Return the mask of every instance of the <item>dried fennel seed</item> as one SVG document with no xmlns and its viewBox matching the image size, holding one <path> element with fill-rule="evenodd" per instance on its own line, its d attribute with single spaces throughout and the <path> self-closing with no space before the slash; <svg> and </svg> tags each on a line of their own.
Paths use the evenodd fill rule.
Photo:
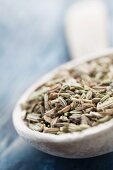
<svg viewBox="0 0 113 170">
<path fill-rule="evenodd" d="M 113 64 L 113 57 L 106 57 L 91 61 L 72 69 L 68 70 L 64 70 L 58 74 L 52 79 L 48 82 L 44 84 L 39 88 L 38 88 L 30 95 L 25 103 L 21 103 L 21 108 L 24 112 L 24 119 L 28 127 L 33 130 L 45 133 L 49 133 L 59 135 L 65 133 L 69 133 L 83 130 L 97 125 L 109 121 L 113 116 L 113 68 L 112 70 Z"/>
</svg>

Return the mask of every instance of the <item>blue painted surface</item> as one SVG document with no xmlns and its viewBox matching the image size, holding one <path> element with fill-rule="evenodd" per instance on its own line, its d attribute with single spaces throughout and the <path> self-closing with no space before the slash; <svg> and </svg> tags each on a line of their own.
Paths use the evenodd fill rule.
<svg viewBox="0 0 113 170">
<path fill-rule="evenodd" d="M 65 159 L 52 156 L 38 151 L 25 143 L 20 138 L 16 133 L 12 124 L 11 115 L 15 104 L 18 99 L 24 91 L 29 86 L 43 75 L 51 70 L 57 66 L 69 60 L 69 56 L 66 44 L 64 33 L 64 17 L 67 10 L 74 0 L 41 0 L 43 1 L 35 0 L 30 1 L 28 0 L 21 0 L 17 1 L 13 0 L 0 0 L 0 170 L 71 170 L 113 170 L 113 153 L 112 153 L 94 158 L 86 159 Z M 109 12 L 109 16 L 110 22 L 108 28 L 110 36 L 110 42 L 113 46 L 113 4 L 112 0 L 105 0 Z"/>
</svg>

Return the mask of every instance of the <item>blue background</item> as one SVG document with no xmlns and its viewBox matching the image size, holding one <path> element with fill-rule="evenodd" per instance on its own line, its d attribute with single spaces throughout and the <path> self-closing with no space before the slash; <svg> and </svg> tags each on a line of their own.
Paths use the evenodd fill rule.
<svg viewBox="0 0 113 170">
<path fill-rule="evenodd" d="M 75 0 L 21 0 L 17 1 L 13 0 L 0 0 L 0 170 L 109 170 L 113 170 L 113 153 L 108 154 L 94 158 L 86 159 L 67 159 L 55 157 L 41 152 L 35 149 L 22 141 L 15 131 L 12 122 L 12 112 L 15 104 L 19 97 L 23 94 L 24 90 L 28 87 L 34 82 L 48 72 L 54 68 L 70 59 L 67 48 L 64 32 L 64 20 L 67 10 L 74 1 Z M 106 0 L 105 3 L 107 7 L 109 16 L 109 21 L 108 30 L 109 40 L 111 47 L 113 44 L 113 0 Z"/>
</svg>

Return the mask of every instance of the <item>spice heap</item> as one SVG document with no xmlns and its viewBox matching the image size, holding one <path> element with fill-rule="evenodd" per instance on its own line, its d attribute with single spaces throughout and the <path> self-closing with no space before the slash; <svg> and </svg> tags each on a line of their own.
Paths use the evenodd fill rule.
<svg viewBox="0 0 113 170">
<path fill-rule="evenodd" d="M 83 130 L 97 125 L 101 123 L 107 122 L 109 120 L 113 117 L 113 58 L 109 57 L 106 57 L 98 59 L 83 64 L 69 70 L 64 70 L 58 74 L 48 82 L 44 84 L 33 92 L 32 93 L 25 102 L 21 104 L 21 108 L 25 115 L 24 120 L 29 128 L 36 131 L 47 133 L 58 134 L 74 132 Z"/>
</svg>

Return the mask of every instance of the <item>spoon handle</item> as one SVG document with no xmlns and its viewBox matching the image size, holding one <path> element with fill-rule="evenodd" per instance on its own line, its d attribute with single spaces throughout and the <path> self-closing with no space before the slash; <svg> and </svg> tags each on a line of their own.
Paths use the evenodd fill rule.
<svg viewBox="0 0 113 170">
<path fill-rule="evenodd" d="M 69 10 L 66 17 L 66 33 L 67 41 L 70 53 L 71 58 L 79 58 L 87 54 L 88 54 L 101 51 L 104 49 L 106 49 L 108 46 L 107 25 L 108 27 L 107 21 L 108 23 L 108 16 L 106 7 L 103 1 L 99 0 L 86 0 L 82 1 L 82 0 L 74 4 Z"/>
</svg>

